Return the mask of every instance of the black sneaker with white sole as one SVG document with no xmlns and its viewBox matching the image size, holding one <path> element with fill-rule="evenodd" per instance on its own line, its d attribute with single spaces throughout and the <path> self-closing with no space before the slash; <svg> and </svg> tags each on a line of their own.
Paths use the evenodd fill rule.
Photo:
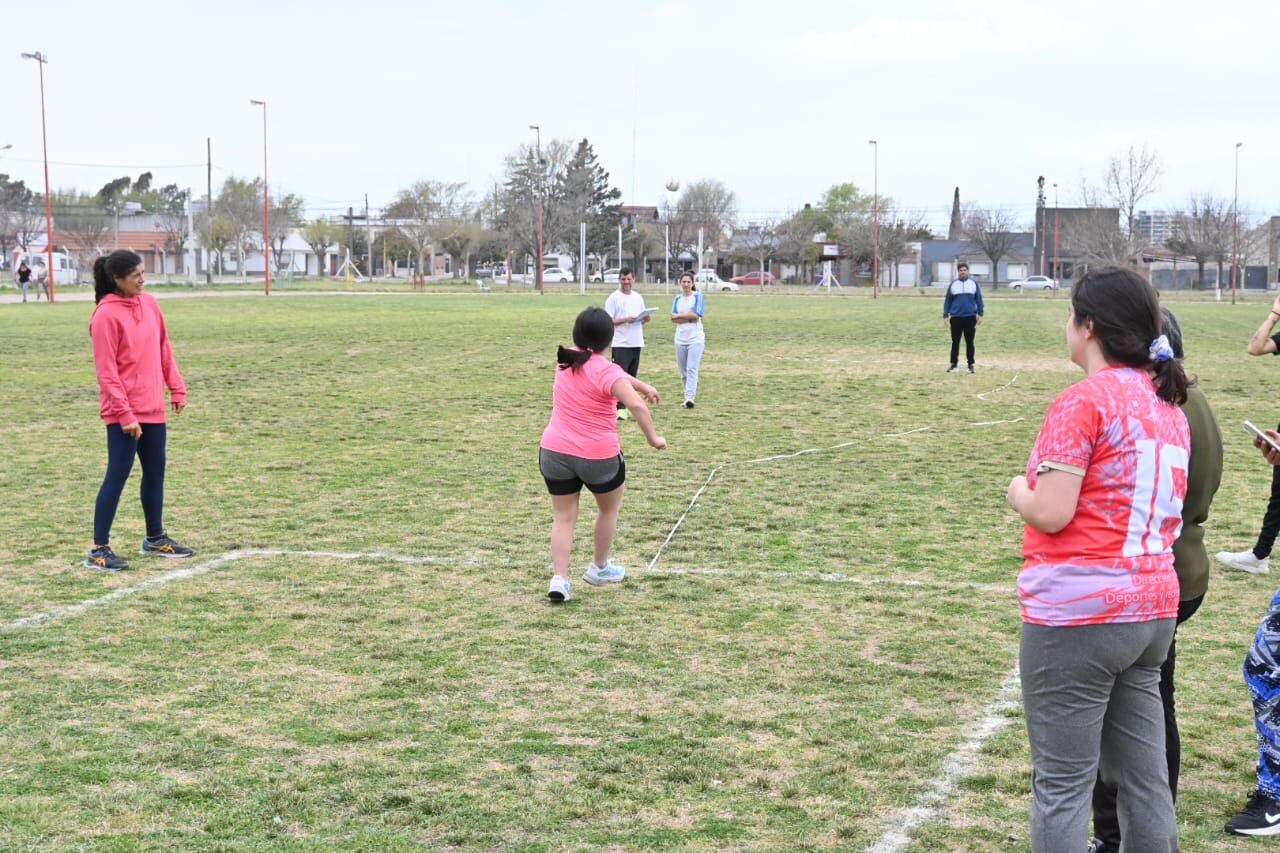
<svg viewBox="0 0 1280 853">
<path fill-rule="evenodd" d="M 145 555 L 151 555 L 169 558 L 187 558 L 193 556 L 194 550 L 175 541 L 166 534 L 154 538 L 145 538 L 141 548 L 141 553 Z"/>
<path fill-rule="evenodd" d="M 1267 836 L 1280 835 L 1280 802 L 1255 789 L 1250 795 L 1248 803 L 1242 812 L 1231 819 L 1224 827 L 1226 832 L 1245 836 Z"/>
<path fill-rule="evenodd" d="M 128 562 L 116 555 L 108 545 L 95 546 L 89 551 L 83 566 L 97 571 L 108 572 L 118 572 L 129 568 Z"/>
</svg>

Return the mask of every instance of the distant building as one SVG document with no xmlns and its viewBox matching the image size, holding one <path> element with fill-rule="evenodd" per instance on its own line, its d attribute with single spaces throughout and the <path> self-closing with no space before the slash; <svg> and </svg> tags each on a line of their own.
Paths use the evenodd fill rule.
<svg viewBox="0 0 1280 853">
<path fill-rule="evenodd" d="M 1037 220 L 1034 232 L 1033 267 L 1036 274 L 1043 268 L 1043 274 L 1058 279 L 1062 285 L 1069 286 L 1085 269 L 1084 257 L 1086 253 L 1083 245 L 1087 236 L 1102 229 L 1119 229 L 1120 213 L 1119 208 L 1089 207 L 1046 207 L 1037 209 Z"/>
<path fill-rule="evenodd" d="M 1035 240 L 1031 232 L 1014 233 L 1014 243 L 1008 254 L 1001 259 L 993 277 L 990 260 L 975 243 L 968 239 L 948 240 L 928 240 L 920 242 L 919 262 L 921 267 L 919 280 L 923 285 L 942 286 L 950 283 L 956 276 L 956 268 L 961 263 L 968 263 L 971 276 L 984 286 L 994 281 L 1001 283 L 1019 280 L 1033 274 L 1032 260 Z"/>
<path fill-rule="evenodd" d="M 1140 211 L 1136 214 L 1134 228 L 1135 232 L 1145 245 L 1151 247 L 1161 247 L 1173 236 L 1175 221 L 1178 214 L 1174 212 L 1156 211 L 1152 212 Z"/>
</svg>

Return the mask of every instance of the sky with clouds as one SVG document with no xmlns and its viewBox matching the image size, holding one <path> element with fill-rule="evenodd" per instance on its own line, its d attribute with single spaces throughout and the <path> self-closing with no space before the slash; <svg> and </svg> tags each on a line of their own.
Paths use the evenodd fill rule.
<svg viewBox="0 0 1280 853">
<path fill-rule="evenodd" d="M 19 53 L 41 50 L 51 58 L 45 70 L 52 184 L 92 191 L 118 175 L 150 169 L 158 182 L 203 188 L 206 136 L 212 139 L 214 181 L 262 174 L 262 113 L 249 99 L 267 100 L 271 186 L 302 195 L 313 215 L 387 203 L 398 189 L 420 179 L 467 181 L 480 193 L 502 179 L 503 158 L 541 127 L 542 138 L 589 139 L 628 202 L 658 204 L 668 179 L 718 178 L 735 190 L 744 219 L 781 218 L 841 180 L 871 188 L 875 170 L 871 139 L 878 139 L 880 191 L 944 226 L 955 186 L 967 203 L 1002 208 L 1030 221 L 1038 176 L 1058 185 L 1063 204 L 1077 201 L 1082 180 L 1098 181 L 1109 157 L 1145 143 L 1160 152 L 1164 175 L 1149 208 L 1181 207 L 1192 192 L 1232 196 L 1236 141 L 1240 148 L 1240 206 L 1256 214 L 1280 214 L 1278 83 L 1280 79 L 1280 3 L 1245 0 L 1213 4 L 1186 0 L 1053 3 L 1009 0 L 891 3 L 654 0 L 650 2 L 425 2 L 309 0 L 307 4 L 233 0 L 195 7 L 144 0 L 126 4 L 46 0 L 52 26 L 9 28 L 0 68 L 6 105 L 0 127 L 0 170 L 42 188 L 38 68 Z"/>
</svg>

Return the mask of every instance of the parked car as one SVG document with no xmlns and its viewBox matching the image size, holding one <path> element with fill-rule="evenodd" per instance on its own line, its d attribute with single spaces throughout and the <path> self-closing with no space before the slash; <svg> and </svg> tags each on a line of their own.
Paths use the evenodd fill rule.
<svg viewBox="0 0 1280 853">
<path fill-rule="evenodd" d="M 491 269 L 491 277 L 496 281 L 505 281 L 507 277 L 507 268 L 505 263 L 500 262 L 493 265 Z"/>
<path fill-rule="evenodd" d="M 474 274 L 476 278 L 492 278 L 494 273 L 494 268 L 487 264 L 480 264 L 475 267 Z"/>
<path fill-rule="evenodd" d="M 695 274 L 695 283 L 705 291 L 711 291 L 734 292 L 740 289 L 736 283 L 722 280 L 714 270 L 704 269 Z"/>
<path fill-rule="evenodd" d="M 733 277 L 730 281 L 743 285 L 753 285 L 758 286 L 762 284 L 773 285 L 777 283 L 776 277 L 772 274 L 768 272 L 762 272 L 757 270 L 749 272 L 743 275 Z"/>
<path fill-rule="evenodd" d="M 603 271 L 603 273 L 598 271 L 588 278 L 590 281 L 596 283 L 618 283 L 619 275 L 619 268 L 611 268 Z"/>
<path fill-rule="evenodd" d="M 574 280 L 572 274 L 560 267 L 550 267 L 543 270 L 543 281 L 555 283 L 569 283 Z"/>
<path fill-rule="evenodd" d="M 1034 275 L 1021 280 L 1012 282 L 1008 286 L 1013 290 L 1019 291 L 1042 290 L 1056 290 L 1058 286 L 1058 282 L 1049 277 L 1041 275 Z"/>
</svg>

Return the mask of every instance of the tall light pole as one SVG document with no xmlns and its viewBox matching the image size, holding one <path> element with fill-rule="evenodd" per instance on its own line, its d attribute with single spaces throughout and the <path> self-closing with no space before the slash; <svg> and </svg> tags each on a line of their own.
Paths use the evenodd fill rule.
<svg viewBox="0 0 1280 853">
<path fill-rule="evenodd" d="M 873 147 L 874 152 L 873 215 L 873 298 L 878 298 L 879 270 L 879 227 L 878 194 L 878 141 L 873 139 L 868 141 Z"/>
<path fill-rule="evenodd" d="M 1236 303 L 1237 278 L 1239 265 L 1238 248 L 1238 185 L 1239 163 L 1239 151 L 1244 143 L 1238 141 L 1235 145 L 1235 172 L 1233 202 L 1233 229 L 1232 252 L 1232 304 Z"/>
<path fill-rule="evenodd" d="M 270 295 L 270 269 L 271 239 L 269 205 L 269 189 L 267 169 L 267 103 L 263 100 L 251 100 L 250 104 L 262 107 L 263 123 L 263 174 L 264 204 L 263 208 L 264 226 L 263 234 L 264 240 L 264 295 Z"/>
<path fill-rule="evenodd" d="M 1054 209 L 1054 244 L 1053 267 L 1054 272 L 1053 276 L 1055 284 L 1054 293 L 1060 284 L 1059 253 L 1059 213 L 1058 190 L 1058 184 L 1054 183 L 1055 206 Z"/>
<path fill-rule="evenodd" d="M 531 124 L 528 128 L 536 131 L 536 153 L 538 168 L 538 204 L 537 211 L 538 219 L 536 281 L 539 293 L 544 294 L 543 275 L 544 238 L 543 231 L 544 180 L 543 169 L 543 162 L 540 145 L 540 126 Z"/>
<path fill-rule="evenodd" d="M 8 255 L 7 246 L 4 240 L 4 235 L 0 232 L 0 261 L 7 260 Z M 0 152 L 6 151 L 12 149 L 12 144 L 7 144 L 0 147 Z"/>
<path fill-rule="evenodd" d="M 41 100 L 42 140 L 44 168 L 46 219 L 46 239 L 48 286 L 49 302 L 54 302 L 56 278 L 53 256 L 53 241 L 50 187 L 47 146 L 47 130 L 45 112 L 45 97 L 43 77 L 43 67 L 48 61 L 48 57 L 38 51 L 33 53 L 21 53 L 22 58 L 35 60 L 39 65 Z"/>
</svg>

